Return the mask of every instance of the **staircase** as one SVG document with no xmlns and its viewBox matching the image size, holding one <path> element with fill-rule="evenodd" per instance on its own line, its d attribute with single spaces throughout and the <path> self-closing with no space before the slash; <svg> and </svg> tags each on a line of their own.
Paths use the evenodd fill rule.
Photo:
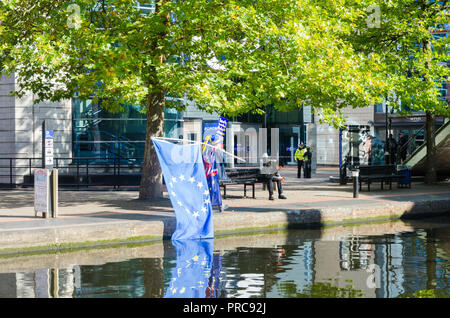
<svg viewBox="0 0 450 318">
<path fill-rule="evenodd" d="M 435 134 L 436 148 L 436 168 L 438 177 L 441 178 L 450 177 L 450 120 L 447 118 L 444 124 L 437 130 Z M 426 141 L 414 151 L 406 160 L 403 165 L 411 166 L 412 174 L 418 176 L 418 175 L 422 176 L 425 175 L 425 165 L 427 149 L 426 148 Z"/>
</svg>

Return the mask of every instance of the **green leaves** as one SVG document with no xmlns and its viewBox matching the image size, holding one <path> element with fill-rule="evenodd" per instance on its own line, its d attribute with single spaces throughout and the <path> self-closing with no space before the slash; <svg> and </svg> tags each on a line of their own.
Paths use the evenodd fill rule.
<svg viewBox="0 0 450 318">
<path fill-rule="evenodd" d="M 342 118 L 338 110 L 345 106 L 360 107 L 368 106 L 397 87 L 403 98 L 421 89 L 429 94 L 435 92 L 406 77 L 408 70 L 434 77 L 445 68 L 433 62 L 442 59 L 448 48 L 448 40 L 434 41 L 432 54 L 414 48 L 414 39 L 426 37 L 427 23 L 413 27 L 407 17 L 417 17 L 416 22 L 425 15 L 410 1 L 403 0 L 400 4 L 387 1 L 382 2 L 381 11 L 384 15 L 380 28 L 368 28 L 365 24 L 368 13 L 366 9 L 374 1 L 277 0 L 255 1 L 251 0 L 231 1 L 213 0 L 159 1 L 154 12 L 145 14 L 134 6 L 135 0 L 112 0 L 107 2 L 92 0 L 79 0 L 71 2 L 75 7 L 69 8 L 66 0 L 49 1 L 16 0 L 3 2 L 0 7 L 0 62 L 5 72 L 17 72 L 22 77 L 16 95 L 32 89 L 41 99 L 54 100 L 71 97 L 76 93 L 83 99 L 95 96 L 112 111 L 120 111 L 120 105 L 127 103 L 148 106 L 148 94 L 152 92 L 167 92 L 172 96 L 187 97 L 196 102 L 202 109 L 228 115 L 250 112 L 260 113 L 264 106 L 271 105 L 282 111 L 289 111 L 307 104 L 318 110 L 323 109 L 323 119 L 338 124 Z M 430 68 L 424 67 L 423 59 L 431 61 Z M 414 59 L 405 58 L 413 52 Z M 442 20 L 441 16 L 432 21 Z"/>
<path fill-rule="evenodd" d="M 448 103 L 440 98 L 440 93 L 437 87 L 447 80 L 449 73 L 449 67 L 441 62 L 448 61 L 449 43 L 449 37 L 437 36 L 436 32 L 440 25 L 448 22 L 448 16 L 445 12 L 445 2 L 438 2 L 407 0 L 400 1 L 379 1 L 382 22 L 379 28 L 369 28 L 365 26 L 365 16 L 361 15 L 356 24 L 359 32 L 345 39 L 354 44 L 357 51 L 367 55 L 375 53 L 380 57 L 379 77 L 387 88 L 388 93 L 396 96 L 396 100 L 391 100 L 391 104 L 400 112 L 406 104 L 412 111 L 431 110 L 436 114 L 450 115 Z M 369 5 L 370 1 L 361 1 L 361 5 Z M 388 95 L 381 95 L 386 99 Z"/>
</svg>

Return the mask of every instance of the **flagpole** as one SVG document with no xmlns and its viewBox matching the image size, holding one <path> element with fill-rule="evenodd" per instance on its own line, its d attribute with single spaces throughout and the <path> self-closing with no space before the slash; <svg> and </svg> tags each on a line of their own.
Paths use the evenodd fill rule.
<svg viewBox="0 0 450 318">
<path fill-rule="evenodd" d="M 179 141 L 177 142 L 183 141 L 187 142 L 196 143 L 208 146 L 227 154 L 232 157 L 242 161 L 245 162 L 247 161 L 230 153 L 222 149 L 215 146 L 213 146 L 207 143 L 203 143 L 201 142 L 184 139 L 171 138 L 165 137 L 150 137 L 153 139 L 157 139 L 166 140 Z"/>
</svg>

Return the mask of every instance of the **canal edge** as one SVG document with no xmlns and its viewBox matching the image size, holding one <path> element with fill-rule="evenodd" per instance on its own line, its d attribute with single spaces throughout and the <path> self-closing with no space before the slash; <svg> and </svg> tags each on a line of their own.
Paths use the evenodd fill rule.
<svg viewBox="0 0 450 318">
<path fill-rule="evenodd" d="M 232 212 L 214 213 L 214 221 L 215 235 L 219 237 L 233 235 L 238 235 L 299 228 L 319 228 L 346 225 L 352 225 L 423 218 L 427 218 L 445 215 L 450 215 L 450 200 L 431 200 L 420 202 L 399 202 L 380 205 L 376 207 L 348 207 L 301 209 L 295 209 L 279 212 Z M 97 223 L 50 228 L 0 231 L 0 257 L 14 254 L 47 253 L 78 249 L 139 244 L 149 244 L 169 239 L 176 225 L 175 217 L 167 220 L 159 221 L 137 221 L 117 222 L 106 224 Z"/>
</svg>

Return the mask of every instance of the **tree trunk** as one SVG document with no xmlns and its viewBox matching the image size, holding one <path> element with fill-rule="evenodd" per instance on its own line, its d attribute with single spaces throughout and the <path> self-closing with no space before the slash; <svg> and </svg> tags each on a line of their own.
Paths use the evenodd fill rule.
<svg viewBox="0 0 450 318">
<path fill-rule="evenodd" d="M 158 159 L 151 137 L 157 137 L 155 136 L 164 137 L 164 108 L 165 100 L 163 91 L 149 94 L 148 99 L 146 134 L 144 160 L 142 168 L 142 174 L 140 188 L 139 199 L 153 201 L 162 198 L 162 174 Z"/>
<path fill-rule="evenodd" d="M 142 200 L 154 201 L 162 198 L 162 174 L 159 162 L 151 137 L 164 137 L 164 119 L 165 97 L 165 91 L 158 80 L 156 67 L 153 64 L 150 68 L 150 74 L 148 81 L 150 93 L 147 97 L 147 117 L 144 161 L 142 167 L 142 173 L 140 187 L 139 199 Z M 150 45 L 152 52 L 156 52 L 160 41 L 166 37 L 166 31 L 162 30 Z M 154 14 L 157 15 L 161 14 L 161 6 L 164 6 L 169 0 L 156 1 Z M 161 19 L 162 25 L 168 26 L 169 20 L 169 12 L 162 13 Z M 158 53 L 159 66 L 167 62 L 166 56 L 162 51 Z"/>
<path fill-rule="evenodd" d="M 426 231 L 425 251 L 426 253 L 426 274 L 427 278 L 426 287 L 427 290 L 436 290 L 436 272 L 437 268 L 436 259 L 437 258 L 436 243 L 435 244 L 436 236 L 435 229 L 431 229 Z"/>
<path fill-rule="evenodd" d="M 427 150 L 425 168 L 425 184 L 431 184 L 435 183 L 437 179 L 435 162 L 436 164 L 436 157 L 435 134 L 434 130 L 435 126 L 435 120 L 434 115 L 432 111 L 428 110 L 426 113 L 426 144 Z M 425 52 L 431 52 L 431 43 L 428 39 L 423 41 L 423 48 Z M 430 61 L 425 61 L 425 67 L 427 70 L 430 69 Z M 425 76 L 424 81 L 430 81 L 430 77 Z"/>
<path fill-rule="evenodd" d="M 427 150 L 425 166 L 425 184 L 431 184 L 436 183 L 437 178 L 436 167 L 436 156 L 435 133 L 435 117 L 432 111 L 426 111 L 426 146 Z"/>
</svg>

